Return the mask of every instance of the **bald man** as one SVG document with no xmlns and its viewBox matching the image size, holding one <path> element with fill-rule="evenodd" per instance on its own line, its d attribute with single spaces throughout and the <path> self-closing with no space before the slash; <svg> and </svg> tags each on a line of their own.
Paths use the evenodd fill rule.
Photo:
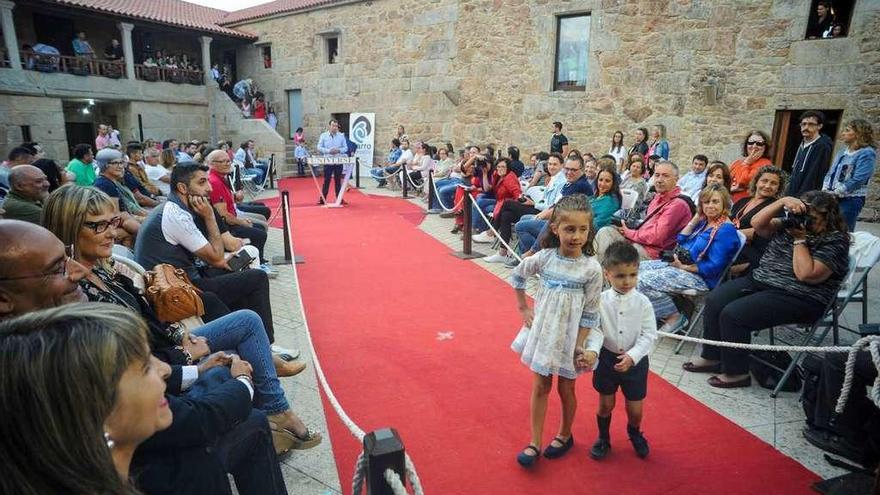
<svg viewBox="0 0 880 495">
<path fill-rule="evenodd" d="M 49 182 L 43 171 L 33 165 L 19 165 L 10 171 L 9 180 L 11 189 L 4 202 L 5 218 L 25 221 L 39 225 L 42 211 L 42 201 L 48 196 Z"/>
<path fill-rule="evenodd" d="M 0 220 L 0 246 L 4 246 L 0 253 L 0 319 L 38 310 L 76 302 L 84 302 L 86 298 L 79 286 L 79 281 L 86 277 L 89 271 L 71 258 L 69 250 L 52 233 L 40 226 L 17 220 Z"/>
</svg>

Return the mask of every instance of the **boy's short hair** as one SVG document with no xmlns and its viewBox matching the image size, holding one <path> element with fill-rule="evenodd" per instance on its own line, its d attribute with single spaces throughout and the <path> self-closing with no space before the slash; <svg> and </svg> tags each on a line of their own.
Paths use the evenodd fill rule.
<svg viewBox="0 0 880 495">
<path fill-rule="evenodd" d="M 611 269 L 616 266 L 620 265 L 639 264 L 640 260 L 639 254 L 635 247 L 627 241 L 616 241 L 607 247 L 602 265 L 603 269 Z"/>
</svg>

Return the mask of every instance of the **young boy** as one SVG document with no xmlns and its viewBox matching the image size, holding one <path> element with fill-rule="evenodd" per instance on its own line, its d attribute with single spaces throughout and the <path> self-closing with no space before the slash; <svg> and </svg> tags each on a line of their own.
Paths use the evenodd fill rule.
<svg viewBox="0 0 880 495">
<path fill-rule="evenodd" d="M 604 275 L 612 287 L 602 292 L 600 303 L 600 319 L 603 338 L 587 339 L 587 350 L 599 353 L 598 365 L 593 374 L 593 387 L 600 395 L 597 417 L 599 437 L 590 450 L 591 457 L 598 460 L 607 456 L 611 448 L 609 428 L 617 390 L 621 388 L 626 401 L 627 433 L 637 455 L 641 458 L 647 457 L 649 450 L 647 441 L 640 430 L 644 400 L 646 396 L 649 364 L 648 355 L 653 349 L 657 336 L 656 322 L 652 306 L 648 298 L 635 289 L 638 280 L 639 254 L 633 246 L 624 240 L 609 245 L 603 263 Z"/>
</svg>

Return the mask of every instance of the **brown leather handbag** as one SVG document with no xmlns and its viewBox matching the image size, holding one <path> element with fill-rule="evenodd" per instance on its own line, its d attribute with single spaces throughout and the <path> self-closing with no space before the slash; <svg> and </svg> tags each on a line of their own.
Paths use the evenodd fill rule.
<svg viewBox="0 0 880 495">
<path fill-rule="evenodd" d="M 152 271 L 145 272 L 146 287 L 145 295 L 160 321 L 168 323 L 175 322 L 191 317 L 204 315 L 204 305 L 200 295 L 201 291 L 192 284 L 185 271 L 168 264 L 157 264 Z"/>
</svg>

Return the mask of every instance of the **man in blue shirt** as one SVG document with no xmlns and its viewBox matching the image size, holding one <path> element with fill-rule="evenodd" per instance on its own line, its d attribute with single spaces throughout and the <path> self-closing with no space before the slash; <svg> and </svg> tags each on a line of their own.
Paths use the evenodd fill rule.
<svg viewBox="0 0 880 495">
<path fill-rule="evenodd" d="M 346 156 L 348 149 L 348 144 L 346 138 L 339 130 L 339 125 L 337 120 L 333 119 L 329 123 L 329 130 L 321 134 L 318 141 L 317 149 L 320 154 L 325 157 L 342 157 Z M 334 186 L 337 199 L 341 191 L 343 166 L 342 164 L 334 164 L 330 165 L 324 164 L 324 179 L 322 189 L 322 197 L 319 199 L 318 204 L 324 204 L 324 200 L 328 197 L 331 176 L 333 178 Z M 345 204 L 344 200 L 341 204 Z"/>
</svg>

